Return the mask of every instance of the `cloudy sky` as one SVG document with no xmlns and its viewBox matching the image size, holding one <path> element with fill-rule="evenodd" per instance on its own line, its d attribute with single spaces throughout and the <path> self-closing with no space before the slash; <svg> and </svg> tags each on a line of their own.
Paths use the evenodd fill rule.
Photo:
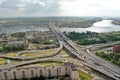
<svg viewBox="0 0 120 80">
<path fill-rule="evenodd" d="M 120 18 L 120 0 L 0 0 L 0 17 L 24 17 L 24 16 L 29 17 L 46 16 L 116 16 L 114 17 L 119 16 Z"/>
</svg>

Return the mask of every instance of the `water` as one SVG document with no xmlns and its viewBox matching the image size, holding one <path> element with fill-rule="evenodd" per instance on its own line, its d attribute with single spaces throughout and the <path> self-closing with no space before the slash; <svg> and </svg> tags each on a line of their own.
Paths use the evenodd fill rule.
<svg viewBox="0 0 120 80">
<path fill-rule="evenodd" d="M 59 29 L 63 32 L 65 31 L 68 32 L 72 32 L 73 31 L 78 32 L 82 33 L 80 32 L 84 32 L 88 31 L 102 33 L 107 32 L 120 31 L 120 26 L 119 25 L 115 25 L 111 23 L 113 21 L 111 20 L 104 20 L 97 22 L 93 24 L 94 25 L 88 28 L 63 28 Z"/>
<path fill-rule="evenodd" d="M 34 31 L 32 30 L 39 31 L 49 31 L 49 28 L 46 26 L 34 25 L 28 24 L 24 24 L 13 26 L 9 26 L 4 28 L 2 24 L 0 24 L 0 33 L 9 33 L 7 34 L 19 32 Z"/>
<path fill-rule="evenodd" d="M 106 32 L 119 31 L 120 31 L 120 26 L 116 25 L 114 25 L 110 22 L 112 22 L 112 20 L 104 20 L 97 22 L 93 24 L 94 25 L 88 28 L 60 28 L 60 29 L 63 33 L 64 31 L 69 32 L 75 31 L 76 32 L 81 32 L 79 33 L 88 31 L 102 33 Z M 4 24 L 0 24 L 0 33 L 8 33 L 23 32 L 35 30 L 42 31 L 49 31 L 49 29 L 46 24 L 46 27 L 45 25 L 43 26 L 39 24 L 35 25 L 28 24 L 24 24 L 13 26 L 9 27 L 11 26 L 5 27 L 7 28 L 2 27 L 3 25 Z"/>
<path fill-rule="evenodd" d="M 11 59 L 8 59 L 6 61 L 8 65 L 11 61 L 9 60 Z"/>
</svg>

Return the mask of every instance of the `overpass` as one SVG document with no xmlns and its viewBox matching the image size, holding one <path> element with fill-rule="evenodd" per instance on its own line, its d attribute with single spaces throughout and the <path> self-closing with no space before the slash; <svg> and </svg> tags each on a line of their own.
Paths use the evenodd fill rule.
<svg viewBox="0 0 120 80">
<path fill-rule="evenodd" d="M 96 70 L 112 78 L 116 80 L 120 80 L 120 78 L 116 77 L 115 74 L 120 75 L 120 68 L 116 66 L 112 65 L 105 61 L 98 59 L 93 56 L 86 54 L 88 53 L 84 51 L 77 46 L 77 44 L 72 41 L 63 34 L 58 30 L 55 28 L 54 24 L 51 24 L 49 27 L 56 35 L 59 39 L 63 41 L 63 45 L 68 51 L 74 55 L 79 59 L 86 63 L 85 65 L 91 67 L 91 68 Z"/>
<path fill-rule="evenodd" d="M 76 62 L 77 60 L 76 59 L 64 58 L 59 58 L 55 57 L 57 58 L 50 57 L 49 58 L 45 58 L 32 60 L 20 62 L 15 63 L 11 64 L 7 64 L 7 65 L 0 66 L 0 70 L 4 70 L 14 68 L 25 65 L 30 64 L 31 64 L 39 62 L 46 62 L 44 61 L 50 62 L 48 61 L 52 62 L 50 61 L 55 62 L 61 62 L 66 63 L 67 62 L 74 63 L 78 63 Z M 79 61 L 79 63 L 84 63 L 80 61 Z"/>
<path fill-rule="evenodd" d="M 16 60 L 30 60 L 38 58 L 42 58 L 51 57 L 58 54 L 61 50 L 62 50 L 63 46 L 61 41 L 59 41 L 59 46 L 60 44 L 59 48 L 56 48 L 58 49 L 54 51 L 54 52 L 42 54 L 36 56 L 26 57 L 20 57 L 20 55 L 26 52 L 30 52 L 31 51 L 26 51 L 19 53 L 17 53 L 19 54 L 15 56 L 15 57 L 3 55 L 0 55 L 0 58 L 6 58 Z M 38 52 L 36 50 L 32 52 Z"/>
<path fill-rule="evenodd" d="M 30 64 L 43 61 L 53 61 L 66 62 L 66 61 L 71 63 L 78 64 L 83 64 L 89 67 L 102 73 L 116 80 L 120 80 L 120 78 L 116 77 L 115 74 L 116 74 L 120 75 L 120 68 L 117 67 L 108 63 L 108 62 L 103 61 L 96 58 L 94 56 L 88 55 L 89 54 L 79 48 L 76 43 L 75 43 L 68 38 L 58 30 L 55 27 L 51 22 L 49 26 L 49 27 L 52 32 L 56 35 L 57 39 L 59 42 L 60 46 L 58 50 L 57 50 L 55 54 L 57 54 L 63 47 L 63 45 L 65 49 L 66 48 L 69 52 L 77 57 L 77 59 L 73 59 L 61 58 L 57 58 L 53 57 L 38 59 L 38 58 L 34 60 L 25 61 L 12 64 L 11 64 L 0 66 L 0 70 L 8 69 L 13 68 L 24 65 L 29 64 Z M 21 57 L 16 57 L 19 58 Z M 8 58 L 7 56 L 6 58 Z"/>
</svg>

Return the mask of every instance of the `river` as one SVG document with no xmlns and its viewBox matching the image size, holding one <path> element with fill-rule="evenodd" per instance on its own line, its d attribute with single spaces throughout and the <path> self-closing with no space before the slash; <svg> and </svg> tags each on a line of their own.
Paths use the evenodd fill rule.
<svg viewBox="0 0 120 80">
<path fill-rule="evenodd" d="M 115 25 L 111 23 L 113 21 L 111 20 L 103 20 L 101 21 L 95 22 L 93 25 L 93 26 L 86 28 L 74 28 L 74 25 L 73 28 L 60 28 L 60 31 L 65 32 L 63 31 L 70 32 L 74 31 L 77 32 L 81 32 L 79 33 L 88 31 L 102 33 L 106 32 L 119 31 L 120 31 L 120 26 L 119 25 Z M 20 32 L 24 32 L 33 30 L 44 31 L 49 31 L 48 27 L 46 26 L 42 27 L 44 26 L 36 25 L 28 25 L 30 24 L 23 25 L 25 24 L 21 25 L 14 26 L 3 28 L 2 26 L 4 25 L 0 24 L 0 33 L 11 33 Z"/>
<path fill-rule="evenodd" d="M 116 31 L 120 31 L 120 26 L 119 25 L 115 25 L 111 23 L 113 21 L 111 20 L 101 20 L 103 21 L 96 22 L 93 24 L 94 25 L 88 28 L 62 28 L 60 29 L 63 33 L 64 31 L 69 32 L 73 32 L 71 31 L 79 32 L 81 32 L 79 33 L 89 31 L 94 32 L 103 33 Z"/>
<path fill-rule="evenodd" d="M 5 29 L 1 23 L 0 28 L 0 33 L 8 33 L 9 34 L 19 32 L 33 31 L 49 31 L 49 28 L 46 26 L 40 26 L 40 24 L 38 25 L 24 24 L 13 26 L 5 26 Z"/>
</svg>

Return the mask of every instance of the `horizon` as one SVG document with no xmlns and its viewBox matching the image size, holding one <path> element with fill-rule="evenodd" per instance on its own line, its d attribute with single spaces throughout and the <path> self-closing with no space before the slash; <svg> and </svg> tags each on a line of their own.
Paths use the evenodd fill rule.
<svg viewBox="0 0 120 80">
<path fill-rule="evenodd" d="M 9 18 L 7 19 L 12 18 L 120 18 L 120 17 L 110 16 L 24 16 L 20 17 L 19 16 L 15 17 L 0 17 L 0 19 L 4 18 L 2 19 L 6 19 Z"/>
</svg>

